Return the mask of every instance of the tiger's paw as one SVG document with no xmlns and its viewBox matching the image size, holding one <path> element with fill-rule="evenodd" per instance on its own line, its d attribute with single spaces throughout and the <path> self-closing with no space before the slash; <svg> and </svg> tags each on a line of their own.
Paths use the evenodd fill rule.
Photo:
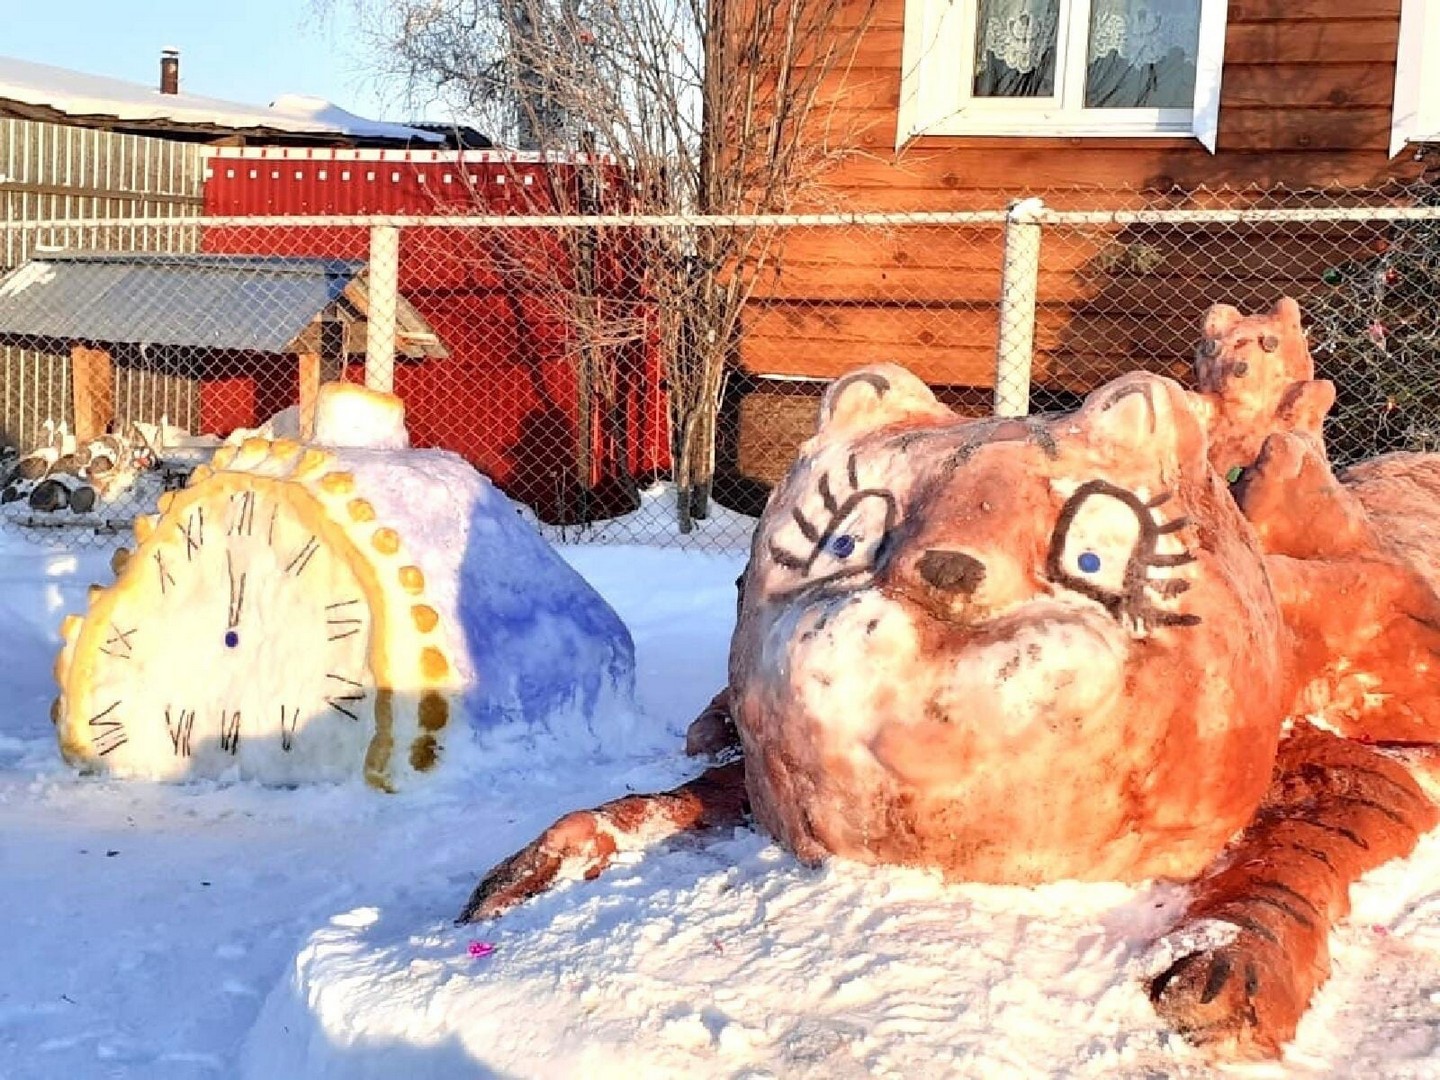
<svg viewBox="0 0 1440 1080">
<path fill-rule="evenodd" d="M 479 882 L 456 920 L 458 924 L 479 922 L 495 918 L 552 887 L 558 879 L 577 877 L 593 879 L 609 865 L 617 850 L 615 840 L 593 811 L 577 811 L 562 818 L 527 846 L 496 865 Z"/>
<path fill-rule="evenodd" d="M 1194 1045 L 1238 1058 L 1274 1058 L 1292 1037 L 1309 998 L 1300 974 L 1291 958 L 1258 927 L 1249 930 L 1217 919 L 1190 925 L 1159 943 L 1163 969 L 1149 981 L 1148 994 L 1158 1014 Z"/>
</svg>

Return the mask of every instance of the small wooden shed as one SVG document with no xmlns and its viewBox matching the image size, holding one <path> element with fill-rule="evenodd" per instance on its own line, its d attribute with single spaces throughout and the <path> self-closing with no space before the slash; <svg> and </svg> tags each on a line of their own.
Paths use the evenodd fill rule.
<svg viewBox="0 0 1440 1080">
<path fill-rule="evenodd" d="M 299 406 L 302 434 L 310 430 L 319 382 L 341 377 L 347 360 L 366 354 L 369 296 L 365 262 L 316 258 L 122 252 L 62 251 L 38 253 L 0 279 L 0 342 L 71 357 L 70 415 L 66 418 L 81 439 L 102 432 L 113 421 L 158 421 L 176 392 L 192 396 L 199 434 L 223 434 L 292 405 Z M 431 327 L 402 296 L 397 305 L 395 349 L 396 360 L 446 359 L 449 354 Z M 250 400 L 236 402 L 237 386 Z"/>
</svg>

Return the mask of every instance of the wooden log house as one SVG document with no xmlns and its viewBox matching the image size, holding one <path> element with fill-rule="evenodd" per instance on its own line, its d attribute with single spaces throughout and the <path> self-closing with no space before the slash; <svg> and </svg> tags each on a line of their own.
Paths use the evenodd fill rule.
<svg viewBox="0 0 1440 1080">
<path fill-rule="evenodd" d="M 985 0 L 876 0 L 865 24 L 866 0 L 843 0 L 842 26 L 864 25 L 852 67 L 827 77 L 817 129 L 857 151 L 824 178 L 810 208 L 873 211 L 996 210 L 1032 194 L 1063 210 L 1156 207 L 1327 205 L 1396 197 L 1396 187 L 1419 179 L 1425 166 L 1419 152 L 1440 121 L 1440 17 L 1417 0 Z M 801 229 L 788 236 L 775 274 L 764 279 L 745 321 L 739 392 L 729 404 L 742 430 L 721 471 L 731 482 L 773 483 L 810 427 L 820 382 L 867 361 L 897 360 L 977 412 L 987 409 L 995 362 L 1002 228 L 903 227 Z M 1042 243 L 1034 361 L 1034 407 L 1061 406 L 1120 371 L 1143 367 L 1184 375 L 1203 309 L 1216 300 L 1254 307 L 1316 287 L 1327 266 L 1374 242 L 1384 226 L 1336 225 L 1048 229 Z M 1105 25 L 1126 56 L 1100 56 Z M 996 22 L 1030 32 L 996 45 Z"/>
</svg>

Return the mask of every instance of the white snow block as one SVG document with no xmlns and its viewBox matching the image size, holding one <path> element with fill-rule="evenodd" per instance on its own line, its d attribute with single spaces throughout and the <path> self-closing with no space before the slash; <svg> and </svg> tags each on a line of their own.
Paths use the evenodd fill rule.
<svg viewBox="0 0 1440 1080">
<path fill-rule="evenodd" d="M 398 397 L 373 391 L 356 384 L 341 382 L 326 382 L 319 387 L 316 403 L 314 443 L 320 446 L 342 448 L 403 449 L 411 445 L 405 423 L 403 403 Z"/>
</svg>

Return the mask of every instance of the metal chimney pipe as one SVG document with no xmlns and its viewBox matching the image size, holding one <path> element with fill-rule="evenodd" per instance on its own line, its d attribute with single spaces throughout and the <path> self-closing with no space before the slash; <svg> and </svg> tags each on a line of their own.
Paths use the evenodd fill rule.
<svg viewBox="0 0 1440 1080">
<path fill-rule="evenodd" d="M 175 95 L 179 93 L 179 50 L 174 48 L 163 48 L 160 65 L 160 79 L 159 90 L 161 94 Z"/>
</svg>

